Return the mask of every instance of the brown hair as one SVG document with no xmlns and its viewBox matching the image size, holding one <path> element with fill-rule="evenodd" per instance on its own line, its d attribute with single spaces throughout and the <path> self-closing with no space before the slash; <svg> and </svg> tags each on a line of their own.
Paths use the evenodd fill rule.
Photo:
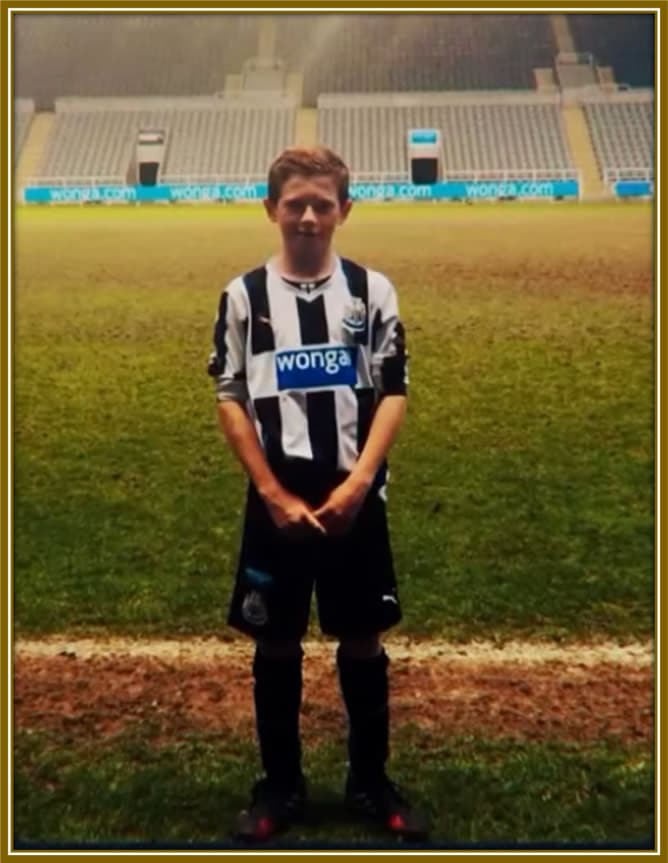
<svg viewBox="0 0 668 863">
<path fill-rule="evenodd" d="M 349 172 L 348 167 L 340 157 L 331 150 L 322 146 L 311 148 L 301 148 L 295 147 L 284 150 L 271 164 L 268 176 L 268 198 L 274 203 L 278 203 L 284 183 L 294 175 L 300 175 L 305 177 L 322 176 L 331 176 L 336 182 L 338 198 L 341 205 L 348 201 Z"/>
</svg>

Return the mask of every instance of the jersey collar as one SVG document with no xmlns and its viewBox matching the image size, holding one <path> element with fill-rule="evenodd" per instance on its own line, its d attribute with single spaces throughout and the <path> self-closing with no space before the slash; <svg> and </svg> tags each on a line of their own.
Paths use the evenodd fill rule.
<svg viewBox="0 0 668 863">
<path fill-rule="evenodd" d="M 310 298 L 320 293 L 329 286 L 337 272 L 341 269 L 340 257 L 334 255 L 334 265 L 330 274 L 321 278 L 308 281 L 300 281 L 287 277 L 280 272 L 273 258 L 268 261 L 266 265 L 267 269 L 277 276 L 283 286 L 305 298 Z"/>
</svg>

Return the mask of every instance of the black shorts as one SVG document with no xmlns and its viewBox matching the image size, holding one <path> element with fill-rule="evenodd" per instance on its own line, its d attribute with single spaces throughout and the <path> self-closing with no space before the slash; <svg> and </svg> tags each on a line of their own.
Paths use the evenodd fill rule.
<svg viewBox="0 0 668 863">
<path fill-rule="evenodd" d="M 231 626 L 256 638 L 300 640 L 308 629 L 312 589 L 315 584 L 319 623 L 323 633 L 340 638 L 367 637 L 388 629 L 400 621 L 401 614 L 390 544 L 385 503 L 377 487 L 372 487 L 350 531 L 342 536 L 287 537 L 276 528 L 263 501 L 251 483 L 248 491 L 242 543 L 235 585 L 227 621 Z M 292 468 L 289 477 L 279 477 L 284 486 L 316 507 L 324 501 L 332 488 L 345 479 L 346 473 L 327 478 L 315 476 L 312 467 L 307 465 L 300 469 Z"/>
</svg>

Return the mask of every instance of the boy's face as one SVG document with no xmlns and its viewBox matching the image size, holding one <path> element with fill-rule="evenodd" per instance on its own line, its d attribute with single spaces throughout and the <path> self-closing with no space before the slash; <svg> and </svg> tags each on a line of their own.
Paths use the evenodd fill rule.
<svg viewBox="0 0 668 863">
<path fill-rule="evenodd" d="M 326 175 L 309 177 L 295 174 L 283 184 L 278 202 L 264 200 L 265 208 L 270 219 L 278 224 L 282 235 L 284 248 L 297 259 L 311 260 L 323 258 L 329 250 L 336 227 L 344 222 L 352 205 L 352 201 L 348 200 L 342 205 L 339 200 L 335 178 Z"/>
</svg>

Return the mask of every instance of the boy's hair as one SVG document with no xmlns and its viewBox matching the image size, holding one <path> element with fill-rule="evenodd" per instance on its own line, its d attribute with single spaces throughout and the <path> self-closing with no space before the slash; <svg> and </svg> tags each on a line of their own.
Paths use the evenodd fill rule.
<svg viewBox="0 0 668 863">
<path fill-rule="evenodd" d="M 293 176 L 300 175 L 305 177 L 322 176 L 331 176 L 336 183 L 339 202 L 343 204 L 348 200 L 349 190 L 349 170 L 344 161 L 334 151 L 322 146 L 310 148 L 302 148 L 294 147 L 284 150 L 271 164 L 268 176 L 268 199 L 274 203 L 278 203 L 284 183 Z"/>
</svg>

